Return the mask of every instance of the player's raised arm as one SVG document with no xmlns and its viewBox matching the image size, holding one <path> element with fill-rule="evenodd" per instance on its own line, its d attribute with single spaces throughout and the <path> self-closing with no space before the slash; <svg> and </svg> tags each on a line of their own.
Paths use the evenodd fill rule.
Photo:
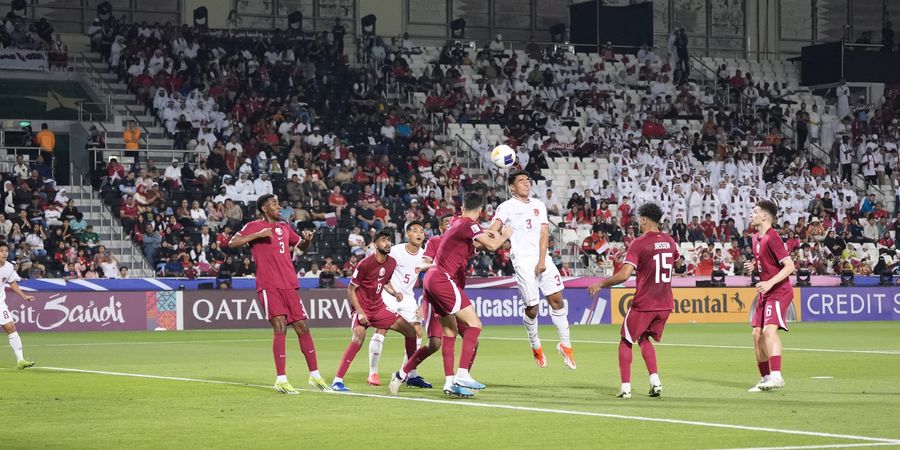
<svg viewBox="0 0 900 450">
<path fill-rule="evenodd" d="M 591 285 L 588 289 L 590 295 L 594 295 L 598 291 L 603 288 L 613 287 L 627 281 L 632 275 L 634 270 L 634 266 L 630 264 L 625 264 L 619 271 L 612 276 L 604 280 L 599 281 Z"/>
<path fill-rule="evenodd" d="M 23 299 L 27 301 L 31 302 L 35 300 L 35 296 L 25 294 L 21 289 L 17 282 L 12 281 L 9 285 L 12 290 Z"/>
<path fill-rule="evenodd" d="M 499 236 L 493 233 L 483 233 L 476 236 L 475 241 L 481 245 L 486 251 L 495 251 L 498 249 L 508 240 L 512 233 L 512 229 L 507 226 L 502 226 Z"/>
<path fill-rule="evenodd" d="M 315 235 L 314 231 L 310 229 L 304 229 L 298 237 L 295 247 L 296 248 L 305 253 L 308 250 Z M 296 235 L 291 226 L 291 231 Z"/>
<path fill-rule="evenodd" d="M 261 238 L 270 237 L 274 234 L 271 227 L 267 227 L 246 236 L 241 234 L 241 232 L 236 233 L 231 239 L 228 244 L 228 248 L 238 248 L 252 241 Z"/>
</svg>

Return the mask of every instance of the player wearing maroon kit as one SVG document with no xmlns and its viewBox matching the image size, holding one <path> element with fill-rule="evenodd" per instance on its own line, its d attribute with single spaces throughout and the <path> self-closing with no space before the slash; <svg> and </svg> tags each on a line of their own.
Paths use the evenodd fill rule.
<svg viewBox="0 0 900 450">
<path fill-rule="evenodd" d="M 352 319 L 352 336 L 351 341 L 344 353 L 338 370 L 331 386 L 333 390 L 345 392 L 350 390 L 343 384 L 343 378 L 353 360 L 365 341 L 366 329 L 372 327 L 379 329 L 390 329 L 405 335 L 406 357 L 411 357 L 416 351 L 416 330 L 412 325 L 397 313 L 389 310 L 383 301 L 382 289 L 401 302 L 404 295 L 393 287 L 390 280 L 397 265 L 396 260 L 390 256 L 392 241 L 390 232 L 382 231 L 376 235 L 374 241 L 375 253 L 365 258 L 356 266 L 348 288 L 348 295 L 355 312 Z"/>
<path fill-rule="evenodd" d="M 659 206 L 653 203 L 645 203 L 638 208 L 639 222 L 642 234 L 628 246 L 625 263 L 618 273 L 589 287 L 589 292 L 592 296 L 602 288 L 608 288 L 625 282 L 636 269 L 636 289 L 629 309 L 622 324 L 619 348 L 619 364 L 621 380 L 621 388 L 617 396 L 621 398 L 631 398 L 631 386 L 630 382 L 633 344 L 638 343 L 649 373 L 651 389 L 649 393 L 650 397 L 659 397 L 661 393 L 661 383 L 659 378 L 655 350 L 650 338 L 660 342 L 669 314 L 675 308 L 671 284 L 674 263 L 679 257 L 676 243 L 670 236 L 660 232 L 658 226 L 663 214 Z"/>
<path fill-rule="evenodd" d="M 272 349 L 276 368 L 275 390 L 287 394 L 298 394 L 288 381 L 285 369 L 286 364 L 285 345 L 287 325 L 292 326 L 298 337 L 301 350 L 306 360 L 310 373 L 309 384 L 323 391 L 332 390 L 318 372 L 315 346 L 310 332 L 306 324 L 307 315 L 298 293 L 299 285 L 291 260 L 292 248 L 297 247 L 303 251 L 307 250 L 315 233 L 304 229 L 302 239 L 289 224 L 280 220 L 281 208 L 277 197 L 269 193 L 258 198 L 257 207 L 261 218 L 247 223 L 228 243 L 229 248 L 238 248 L 249 243 L 253 259 L 256 263 L 256 284 L 258 299 L 265 307 L 274 332 Z"/>
<path fill-rule="evenodd" d="M 793 292 L 789 279 L 795 267 L 786 249 L 784 242 L 772 226 L 776 222 L 778 209 L 772 201 L 763 200 L 757 203 L 750 218 L 751 225 L 756 227 L 757 231 L 752 240 L 753 261 L 745 263 L 745 271 L 758 271 L 760 281 L 756 286 L 759 294 L 752 318 L 752 327 L 755 353 L 761 380 L 749 392 L 755 392 L 783 388 L 785 383 L 781 373 L 781 359 L 782 349 L 778 329 L 788 330 L 785 319 L 793 300 Z"/>
<path fill-rule="evenodd" d="M 461 397 L 470 397 L 474 395 L 473 389 L 484 389 L 484 385 L 472 379 L 469 373 L 482 324 L 469 299 L 457 281 L 458 273 L 466 267 L 468 259 L 474 252 L 476 245 L 489 251 L 497 251 L 513 232 L 505 225 L 499 234 L 484 231 L 477 222 L 483 207 L 483 197 L 477 193 L 467 193 L 464 198 L 462 215 L 453 220 L 441 239 L 433 268 L 427 272 L 424 282 L 424 298 L 439 316 L 443 331 L 442 351 L 452 362 L 455 350 L 455 340 L 458 332 L 457 319 L 468 326 L 464 335 L 458 371 L 454 377 L 450 366 L 449 374 L 445 363 L 445 393 Z M 409 372 L 423 360 L 428 347 L 421 347 L 399 371 L 394 373 L 390 385 L 390 392 L 396 395 Z"/>
</svg>

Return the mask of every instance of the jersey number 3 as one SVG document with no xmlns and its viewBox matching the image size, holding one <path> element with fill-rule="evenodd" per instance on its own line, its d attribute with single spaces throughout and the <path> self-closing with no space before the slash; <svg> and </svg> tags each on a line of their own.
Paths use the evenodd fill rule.
<svg viewBox="0 0 900 450">
<path fill-rule="evenodd" d="M 673 253 L 658 253 L 653 256 L 656 265 L 655 278 L 655 283 L 669 283 L 671 282 L 673 267 Z"/>
</svg>

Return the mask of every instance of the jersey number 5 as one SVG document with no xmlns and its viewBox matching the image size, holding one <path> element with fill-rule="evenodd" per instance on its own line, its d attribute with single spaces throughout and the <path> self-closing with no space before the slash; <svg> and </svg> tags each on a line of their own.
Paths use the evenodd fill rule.
<svg viewBox="0 0 900 450">
<path fill-rule="evenodd" d="M 673 253 L 657 253 L 653 258 L 656 264 L 655 281 L 657 283 L 669 283 L 671 282 L 673 267 Z"/>
</svg>

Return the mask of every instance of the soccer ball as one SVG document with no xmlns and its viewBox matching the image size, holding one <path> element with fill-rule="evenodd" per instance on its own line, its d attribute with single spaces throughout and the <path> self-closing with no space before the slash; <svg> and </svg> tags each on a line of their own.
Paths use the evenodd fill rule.
<svg viewBox="0 0 900 450">
<path fill-rule="evenodd" d="M 491 153 L 491 159 L 497 168 L 510 168 L 516 161 L 516 153 L 510 146 L 502 144 L 494 148 Z"/>
</svg>

